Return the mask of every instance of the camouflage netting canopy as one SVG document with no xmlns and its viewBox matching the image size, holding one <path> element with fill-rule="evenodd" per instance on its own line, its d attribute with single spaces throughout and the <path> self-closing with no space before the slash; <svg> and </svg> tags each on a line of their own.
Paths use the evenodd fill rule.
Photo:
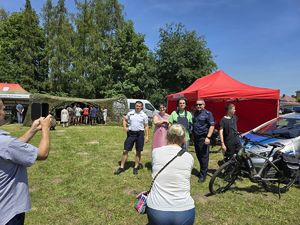
<svg viewBox="0 0 300 225">
<path fill-rule="evenodd" d="M 125 96 L 120 96 L 112 98 L 100 99 L 85 99 L 81 98 L 63 97 L 54 96 L 46 94 L 31 94 L 30 97 L 30 101 L 26 115 L 23 124 L 26 126 L 30 126 L 32 122 L 34 116 L 31 114 L 37 114 L 42 115 L 46 113 L 41 111 L 43 111 L 43 106 L 47 106 L 47 112 L 53 114 L 56 109 L 61 109 L 76 103 L 76 104 L 80 104 L 99 107 L 100 108 L 106 107 L 108 111 L 108 122 L 120 122 L 122 119 L 122 115 L 128 111 L 127 101 Z M 41 112 L 35 112 L 36 110 L 39 111 L 40 108 Z M 35 106 L 39 106 L 38 110 Z"/>
</svg>

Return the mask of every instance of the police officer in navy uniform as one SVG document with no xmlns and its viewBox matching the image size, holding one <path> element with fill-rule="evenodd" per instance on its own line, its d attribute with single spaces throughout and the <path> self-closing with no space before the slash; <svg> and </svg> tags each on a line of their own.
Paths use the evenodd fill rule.
<svg viewBox="0 0 300 225">
<path fill-rule="evenodd" d="M 123 117 L 123 130 L 127 133 L 127 137 L 124 143 L 124 150 L 122 155 L 120 168 L 118 168 L 113 174 L 117 175 L 125 171 L 124 165 L 127 160 L 129 151 L 131 151 L 135 144 L 136 152 L 135 161 L 135 165 L 133 169 L 133 174 L 137 176 L 141 158 L 141 153 L 144 147 L 144 142 L 148 143 L 149 139 L 149 134 L 148 117 L 143 111 L 143 103 L 140 101 L 136 101 L 135 106 L 135 110 L 128 112 L 126 116 Z"/>
<path fill-rule="evenodd" d="M 194 141 L 195 151 L 200 165 L 199 182 L 204 182 L 206 178 L 208 168 L 209 158 L 209 150 L 210 140 L 214 131 L 214 128 L 215 124 L 213 116 L 211 112 L 205 109 L 205 101 L 202 99 L 200 99 L 196 101 L 196 106 L 195 104 L 196 109 L 195 113 L 193 117 L 193 127 Z"/>
</svg>

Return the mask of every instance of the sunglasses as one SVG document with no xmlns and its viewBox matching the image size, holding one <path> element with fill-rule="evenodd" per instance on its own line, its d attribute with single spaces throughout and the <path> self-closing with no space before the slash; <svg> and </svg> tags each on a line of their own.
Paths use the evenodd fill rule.
<svg viewBox="0 0 300 225">
<path fill-rule="evenodd" d="M 196 106 L 201 106 L 205 104 L 203 104 L 196 104 Z"/>
</svg>

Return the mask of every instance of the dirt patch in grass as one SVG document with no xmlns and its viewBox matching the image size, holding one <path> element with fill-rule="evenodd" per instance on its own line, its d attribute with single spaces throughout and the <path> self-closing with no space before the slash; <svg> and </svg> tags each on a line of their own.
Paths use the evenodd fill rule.
<svg viewBox="0 0 300 225">
<path fill-rule="evenodd" d="M 84 156 L 87 155 L 89 155 L 89 153 L 85 152 L 80 152 L 76 153 L 76 154 Z"/>
<path fill-rule="evenodd" d="M 132 196 L 136 196 L 140 193 L 139 192 L 133 189 L 127 188 L 122 192 L 125 194 Z"/>
<path fill-rule="evenodd" d="M 62 178 L 56 177 L 58 178 L 54 178 L 51 182 L 52 184 L 57 185 L 63 183 L 64 180 Z"/>
<path fill-rule="evenodd" d="M 108 220 L 112 218 L 113 217 L 113 213 L 109 210 L 106 208 L 100 208 L 99 211 L 99 215 L 105 215 L 105 218 Z"/>
<path fill-rule="evenodd" d="M 87 144 L 96 145 L 94 144 L 99 144 L 99 141 L 94 140 L 94 141 L 87 142 Z"/>
<path fill-rule="evenodd" d="M 207 202 L 211 200 L 211 199 L 204 194 L 202 193 L 198 193 L 196 194 L 195 194 L 192 196 L 195 202 L 198 203 L 206 204 Z"/>
<path fill-rule="evenodd" d="M 60 203 L 67 204 L 73 204 L 74 202 L 74 198 L 70 197 L 62 197 L 64 198 L 60 198 L 59 201 Z"/>
<path fill-rule="evenodd" d="M 29 190 L 30 193 L 36 192 L 40 189 L 37 187 L 30 187 Z"/>
</svg>

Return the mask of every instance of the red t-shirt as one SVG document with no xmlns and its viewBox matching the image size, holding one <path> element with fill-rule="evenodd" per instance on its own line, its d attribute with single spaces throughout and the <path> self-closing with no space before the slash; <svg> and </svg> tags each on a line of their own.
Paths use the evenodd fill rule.
<svg viewBox="0 0 300 225">
<path fill-rule="evenodd" d="M 88 116 L 89 114 L 89 108 L 84 108 L 83 111 L 83 115 Z"/>
</svg>

